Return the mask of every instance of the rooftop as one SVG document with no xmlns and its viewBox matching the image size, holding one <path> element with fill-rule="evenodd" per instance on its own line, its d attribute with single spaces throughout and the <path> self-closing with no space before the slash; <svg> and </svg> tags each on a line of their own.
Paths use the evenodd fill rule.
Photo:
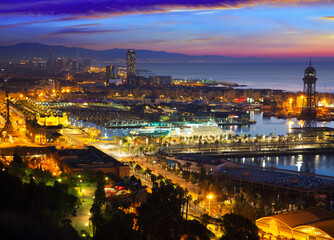
<svg viewBox="0 0 334 240">
<path fill-rule="evenodd" d="M 294 228 L 298 226 L 314 224 L 325 220 L 332 219 L 334 222 L 334 214 L 325 209 L 317 207 L 313 207 L 302 210 L 300 210 L 292 211 L 270 216 L 268 217 L 276 219 L 284 223 L 290 227 L 290 228 Z"/>
<path fill-rule="evenodd" d="M 90 166 L 94 166 L 99 165 L 99 167 L 108 166 L 106 167 L 115 166 L 123 166 L 123 164 L 114 158 L 106 154 L 93 146 L 87 146 L 86 148 L 82 149 L 60 149 L 62 150 L 53 149 L 53 152 L 60 157 L 64 157 L 68 156 L 68 158 L 61 161 L 64 161 L 69 165 L 72 167 Z M 70 158 L 75 155 L 77 159 L 73 158 Z"/>
<path fill-rule="evenodd" d="M 275 185 L 283 187 L 287 187 L 303 189 L 307 190 L 312 188 L 321 187 L 325 187 L 334 184 L 334 180 L 328 178 L 301 174 L 292 172 L 284 172 L 284 170 L 279 170 L 275 168 L 261 168 L 251 167 L 247 167 L 237 168 L 229 168 L 225 169 L 222 173 L 230 176 L 233 178 L 249 181 L 260 183 L 266 183 Z"/>
<path fill-rule="evenodd" d="M 283 224 L 289 228 L 294 233 L 298 234 L 302 233 L 306 234 L 315 239 L 333 239 L 334 235 L 334 214 L 327 210 L 319 207 L 313 207 L 301 210 L 292 211 L 260 218 L 256 220 L 256 224 L 261 227 L 266 225 L 274 228 L 277 224 L 282 226 L 281 228 L 286 230 L 288 229 L 281 224 Z M 272 222 L 272 220 L 275 220 L 279 223 Z"/>
</svg>

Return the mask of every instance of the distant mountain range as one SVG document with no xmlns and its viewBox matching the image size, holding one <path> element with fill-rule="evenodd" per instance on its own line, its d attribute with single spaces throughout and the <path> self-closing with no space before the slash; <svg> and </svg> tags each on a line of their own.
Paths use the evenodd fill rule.
<svg viewBox="0 0 334 240">
<path fill-rule="evenodd" d="M 19 44 L 8 46 L 0 46 L 0 61 L 12 61 L 24 59 L 41 58 L 47 59 L 49 56 L 49 49 L 52 49 L 52 58 L 65 57 L 71 59 L 80 59 L 89 58 L 96 63 L 120 63 L 125 61 L 125 58 L 127 49 L 123 49 L 93 50 L 83 48 L 48 45 L 37 43 L 19 43 Z M 294 61 L 305 61 L 305 58 L 272 59 L 266 58 L 247 57 L 241 58 L 236 58 L 224 56 L 212 55 L 192 56 L 184 54 L 164 52 L 165 51 L 139 50 L 135 49 L 136 53 L 136 58 L 138 62 L 246 62 L 279 61 L 285 60 Z M 322 61 L 333 61 L 333 58 L 323 58 Z"/>
</svg>

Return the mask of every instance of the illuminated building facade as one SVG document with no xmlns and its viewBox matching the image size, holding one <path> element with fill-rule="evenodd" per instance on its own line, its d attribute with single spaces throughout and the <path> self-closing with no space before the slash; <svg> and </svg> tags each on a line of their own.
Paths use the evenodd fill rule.
<svg viewBox="0 0 334 240">
<path fill-rule="evenodd" d="M 112 79 L 116 79 L 118 75 L 118 70 L 117 66 L 109 65 L 107 65 L 106 68 L 106 80 L 105 85 L 108 86 L 109 86 L 110 80 Z"/>
<path fill-rule="evenodd" d="M 52 115 L 47 116 L 45 115 L 39 115 L 36 117 L 38 124 L 40 124 L 42 126 L 59 126 L 57 125 L 67 126 L 68 122 L 68 119 L 66 113 L 62 113 L 64 114 Z"/>
<path fill-rule="evenodd" d="M 111 69 L 112 66 L 111 65 L 107 65 L 106 68 L 106 77 L 105 86 L 109 86 L 109 79 L 111 79 L 112 72 Z"/>
<path fill-rule="evenodd" d="M 171 76 L 155 76 L 151 77 L 153 84 L 164 85 L 171 85 L 173 81 L 173 80 Z"/>
<path fill-rule="evenodd" d="M 90 59 L 84 59 L 83 64 L 84 70 L 87 71 L 90 69 L 90 65 L 91 65 L 90 63 Z"/>
<path fill-rule="evenodd" d="M 65 173 L 82 173 L 88 171 L 96 172 L 101 171 L 105 173 L 111 174 L 120 178 L 128 177 L 130 174 L 130 169 L 128 165 L 125 165 L 114 158 L 106 154 L 93 146 L 88 146 L 83 149 L 64 149 L 58 150 L 55 148 L 50 148 L 51 152 L 47 156 L 57 161 L 62 167 Z"/>
<path fill-rule="evenodd" d="M 64 143 L 65 139 L 61 137 L 59 133 L 62 128 L 61 126 L 43 126 L 39 124 L 38 124 L 36 120 L 31 121 L 27 119 L 26 124 L 26 135 L 33 143 L 46 144 L 55 144 Z"/>
<path fill-rule="evenodd" d="M 325 240 L 334 239 L 334 231 L 333 227 L 334 221 L 334 214 L 322 208 L 316 207 L 312 207 L 304 210 L 300 210 L 287 212 L 266 217 L 261 218 L 256 221 L 256 225 L 261 231 L 264 235 L 267 240 L 270 235 L 270 237 L 275 236 L 275 237 L 280 236 L 280 239 L 310 240 Z"/>
<path fill-rule="evenodd" d="M 9 102 L 9 98 L 7 96 L 6 101 L 6 122 L 4 127 L 1 131 L 1 137 L 6 138 L 8 135 L 8 133 L 12 133 L 13 132 L 13 128 L 12 123 L 11 123 L 9 114 L 10 114 Z"/>
<path fill-rule="evenodd" d="M 132 86 L 135 85 L 136 67 L 136 57 L 135 52 L 133 49 L 129 49 L 127 52 L 126 57 L 127 77 L 127 84 Z"/>
</svg>

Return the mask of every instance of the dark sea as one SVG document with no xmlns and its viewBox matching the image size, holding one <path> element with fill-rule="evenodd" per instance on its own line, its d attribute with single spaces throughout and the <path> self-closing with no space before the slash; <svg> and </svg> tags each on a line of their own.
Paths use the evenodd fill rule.
<svg viewBox="0 0 334 240">
<path fill-rule="evenodd" d="M 305 62 L 263 62 L 241 63 L 137 63 L 137 71 L 140 75 L 147 76 L 153 76 L 158 75 L 167 76 L 171 76 L 176 79 L 204 79 L 236 83 L 240 85 L 246 85 L 246 88 L 256 88 L 279 89 L 290 91 L 303 91 L 303 82 L 302 80 L 304 71 L 310 61 L 305 58 Z M 318 80 L 317 83 L 317 91 L 322 92 L 326 91 L 330 93 L 334 91 L 334 62 L 317 62 L 313 61 L 312 64 L 316 68 Z"/>
</svg>

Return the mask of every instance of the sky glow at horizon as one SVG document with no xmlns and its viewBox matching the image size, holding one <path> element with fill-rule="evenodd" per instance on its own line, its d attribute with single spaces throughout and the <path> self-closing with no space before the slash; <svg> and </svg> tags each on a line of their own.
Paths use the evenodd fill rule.
<svg viewBox="0 0 334 240">
<path fill-rule="evenodd" d="M 3 0 L 0 4 L 0 45 L 10 45 L 22 42 L 38 42 L 46 44 L 81 47 L 98 50 L 114 48 L 129 48 L 182 53 L 193 55 L 216 55 L 241 57 L 250 56 L 273 57 L 298 57 L 319 56 L 334 57 L 334 1 L 301 0 L 273 1 L 268 0 L 252 1 L 209 1 L 203 0 L 185 1 L 161 1 L 117 0 L 113 1 L 99 0 L 93 1 L 87 0 L 77 1 L 55 0 L 46 2 L 39 0 L 32 1 L 16 0 L 9 1 Z"/>
</svg>

